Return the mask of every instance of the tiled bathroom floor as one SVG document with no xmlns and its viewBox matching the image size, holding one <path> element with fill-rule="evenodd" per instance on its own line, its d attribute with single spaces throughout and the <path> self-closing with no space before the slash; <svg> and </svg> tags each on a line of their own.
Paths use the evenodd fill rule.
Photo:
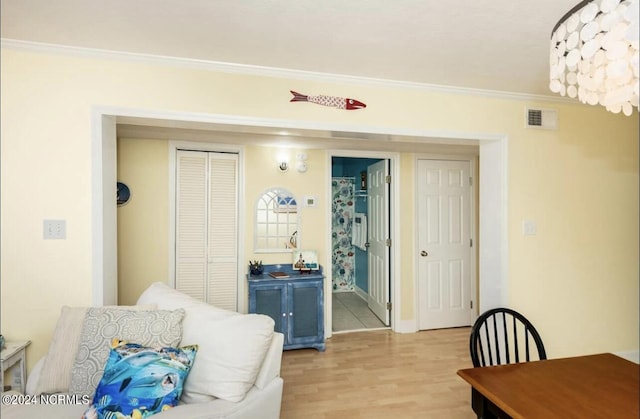
<svg viewBox="0 0 640 419">
<path fill-rule="evenodd" d="M 339 292 L 337 293 L 332 293 L 332 301 L 333 307 L 332 312 L 333 316 L 332 321 L 332 328 L 333 332 L 357 330 L 377 328 L 384 328 L 385 326 L 369 309 L 366 301 L 361 298 L 354 292 Z"/>
</svg>

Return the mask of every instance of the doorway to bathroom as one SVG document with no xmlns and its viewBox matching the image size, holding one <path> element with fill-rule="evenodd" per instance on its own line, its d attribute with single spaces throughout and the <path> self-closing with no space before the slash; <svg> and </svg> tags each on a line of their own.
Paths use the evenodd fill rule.
<svg viewBox="0 0 640 419">
<path fill-rule="evenodd" d="M 331 162 L 331 206 L 332 210 L 331 249 L 332 332 L 337 333 L 390 327 L 390 236 L 390 163 L 389 159 L 333 156 Z"/>
</svg>

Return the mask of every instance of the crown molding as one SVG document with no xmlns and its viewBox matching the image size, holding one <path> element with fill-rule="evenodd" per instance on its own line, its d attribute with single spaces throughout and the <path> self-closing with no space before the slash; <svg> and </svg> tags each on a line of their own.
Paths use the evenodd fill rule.
<svg viewBox="0 0 640 419">
<path fill-rule="evenodd" d="M 175 57 L 89 48 L 56 44 L 1 38 L 0 43 L 1 48 L 45 53 L 145 63 L 238 74 L 311 81 L 397 88 L 418 91 L 458 94 L 462 95 L 528 101 L 537 101 L 571 103 L 578 103 L 577 101 L 558 96 L 529 94 L 443 85 L 354 76 L 270 67 Z"/>
</svg>

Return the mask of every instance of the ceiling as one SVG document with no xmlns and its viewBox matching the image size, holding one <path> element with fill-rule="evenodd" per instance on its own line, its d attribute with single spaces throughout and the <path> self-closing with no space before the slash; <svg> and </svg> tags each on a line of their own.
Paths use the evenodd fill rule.
<svg viewBox="0 0 640 419">
<path fill-rule="evenodd" d="M 455 1 L 423 0 L 107 0 L 2 0 L 0 4 L 1 36 L 4 40 L 16 40 L 218 62 L 415 83 L 526 94 L 555 96 L 548 90 L 549 37 L 554 24 L 578 2 L 574 0 L 459 0 Z"/>
</svg>

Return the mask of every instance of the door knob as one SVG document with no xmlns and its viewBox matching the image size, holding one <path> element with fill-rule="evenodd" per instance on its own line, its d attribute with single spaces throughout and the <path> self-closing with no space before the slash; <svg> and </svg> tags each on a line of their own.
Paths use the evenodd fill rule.
<svg viewBox="0 0 640 419">
<path fill-rule="evenodd" d="M 420 253 L 421 256 L 424 257 L 428 256 L 428 252 L 424 250 L 423 249 Z"/>
</svg>

